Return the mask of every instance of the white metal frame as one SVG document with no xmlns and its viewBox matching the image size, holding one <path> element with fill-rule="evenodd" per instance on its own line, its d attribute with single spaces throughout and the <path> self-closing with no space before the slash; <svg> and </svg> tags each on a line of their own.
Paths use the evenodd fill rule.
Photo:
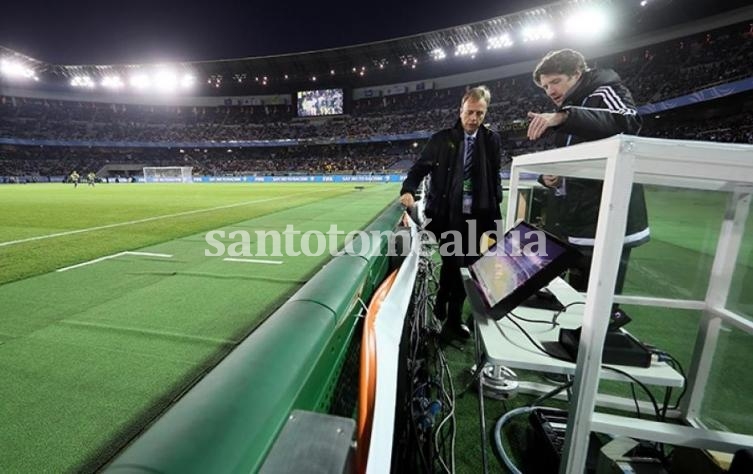
<svg viewBox="0 0 753 474">
<path fill-rule="evenodd" d="M 710 371 L 721 323 L 727 323 L 753 335 L 753 321 L 726 309 L 725 305 L 753 191 L 753 146 L 690 141 L 655 139 L 620 135 L 606 139 L 517 157 L 513 160 L 506 223 L 515 222 L 520 173 L 536 173 L 604 180 L 590 279 L 584 311 L 583 330 L 579 349 L 570 417 L 560 471 L 566 473 L 584 472 L 590 430 L 594 430 L 677 444 L 730 451 L 742 447 L 753 447 L 753 436 L 707 430 L 703 428 L 697 417 Z M 704 301 L 678 300 L 632 296 L 616 298 L 620 301 L 651 306 L 697 309 L 704 311 L 688 376 L 688 394 L 681 409 L 691 428 L 642 421 L 637 425 L 633 419 L 594 413 L 602 351 L 608 320 L 597 316 L 608 312 L 614 299 L 613 294 L 625 227 L 631 187 L 634 182 L 675 187 L 731 192 L 730 200 L 723 224 L 707 293 Z"/>
</svg>

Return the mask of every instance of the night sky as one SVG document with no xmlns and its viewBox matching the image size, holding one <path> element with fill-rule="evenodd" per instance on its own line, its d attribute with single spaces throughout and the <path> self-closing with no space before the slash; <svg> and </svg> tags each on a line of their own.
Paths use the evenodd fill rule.
<svg viewBox="0 0 753 474">
<path fill-rule="evenodd" d="M 57 1 L 15 0 L 3 3 L 0 13 L 0 44 L 44 61 L 57 64 L 103 64 L 224 59 L 315 50 L 388 39 L 463 24 L 548 3 L 552 0 L 467 0 L 451 2 L 446 0 L 383 0 L 366 2 L 335 0 L 310 0 L 305 2 L 208 0 L 201 2 L 171 2 L 124 0 L 118 2 L 70 0 Z"/>
</svg>

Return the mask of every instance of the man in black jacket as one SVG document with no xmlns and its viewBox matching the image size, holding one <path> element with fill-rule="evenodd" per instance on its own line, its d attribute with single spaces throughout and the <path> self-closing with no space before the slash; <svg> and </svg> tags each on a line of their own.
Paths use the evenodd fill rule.
<svg viewBox="0 0 753 474">
<path fill-rule="evenodd" d="M 540 61 L 533 74 L 534 81 L 558 107 L 554 113 L 528 113 L 530 121 L 527 134 L 530 140 L 537 140 L 550 130 L 554 132 L 555 146 L 562 147 L 609 137 L 620 133 L 637 134 L 642 126 L 631 94 L 614 70 L 589 70 L 582 54 L 569 48 L 550 52 Z M 583 291 L 587 289 L 602 190 L 602 181 L 543 175 L 539 180 L 548 190 L 545 223 L 547 229 L 580 248 L 584 257 L 570 273 L 569 282 L 576 290 Z M 633 185 L 630 199 L 627 226 L 615 289 L 615 293 L 622 293 L 630 249 L 649 241 L 649 232 L 644 194 L 642 185 Z"/>
<path fill-rule="evenodd" d="M 462 322 L 462 310 L 465 297 L 460 268 L 473 262 L 477 257 L 480 237 L 484 232 L 495 230 L 501 215 L 502 190 L 499 171 L 501 164 L 501 141 L 499 135 L 483 125 L 490 98 L 489 90 L 484 85 L 469 90 L 461 100 L 460 116 L 454 127 L 443 130 L 432 136 L 408 174 L 400 192 L 400 202 L 407 207 L 413 207 L 416 192 L 425 176 L 430 175 L 430 185 L 425 194 L 425 215 L 430 220 L 425 228 L 439 238 L 442 263 L 439 288 L 434 313 L 441 319 L 447 319 L 446 328 L 458 336 L 466 338 L 470 335 L 469 327 Z"/>
</svg>

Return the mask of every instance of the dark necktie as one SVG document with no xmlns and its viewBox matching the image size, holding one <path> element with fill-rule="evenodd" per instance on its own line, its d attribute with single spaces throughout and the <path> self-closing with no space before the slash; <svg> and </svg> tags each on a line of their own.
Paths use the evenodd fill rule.
<svg viewBox="0 0 753 474">
<path fill-rule="evenodd" d="M 466 142 L 464 158 L 464 179 L 471 179 L 472 173 L 473 155 L 475 142 L 475 138 L 471 136 L 466 136 Z"/>
</svg>

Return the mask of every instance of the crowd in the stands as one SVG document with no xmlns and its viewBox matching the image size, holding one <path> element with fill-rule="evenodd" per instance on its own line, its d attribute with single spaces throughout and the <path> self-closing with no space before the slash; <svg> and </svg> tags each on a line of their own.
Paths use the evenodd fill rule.
<svg viewBox="0 0 753 474">
<path fill-rule="evenodd" d="M 205 174 L 279 173 L 366 173 L 405 169 L 416 156 L 424 140 L 402 140 L 386 136 L 420 132 L 432 132 L 452 124 L 457 118 L 458 101 L 466 86 L 355 100 L 348 115 L 310 119 L 296 118 L 291 105 L 192 107 L 134 105 L 60 101 L 0 96 L 0 138 L 78 141 L 77 146 L 0 146 L 0 176 L 52 176 L 66 174 L 73 169 L 95 171 L 110 163 L 166 165 L 186 164 L 194 167 L 194 172 Z M 654 103 L 734 80 L 753 77 L 753 25 L 740 24 L 718 30 L 593 60 L 591 66 L 614 68 L 633 92 L 637 104 Z M 548 147 L 545 142 L 529 143 L 524 138 L 528 110 L 550 110 L 552 106 L 542 92 L 536 88 L 528 74 L 486 82 L 492 90 L 493 101 L 487 117 L 492 127 L 504 133 L 509 156 Z M 744 113 L 733 116 L 685 122 L 652 120 L 643 129 L 642 136 L 753 143 L 753 113 Z M 299 139 L 297 146 L 277 142 L 254 148 L 210 147 L 205 143 L 244 140 L 280 140 Z M 360 143 L 330 146 L 325 143 L 344 139 Z M 140 148 L 144 142 L 161 142 L 162 148 Z M 104 146 L 82 147 L 88 141 L 106 142 Z"/>
</svg>

